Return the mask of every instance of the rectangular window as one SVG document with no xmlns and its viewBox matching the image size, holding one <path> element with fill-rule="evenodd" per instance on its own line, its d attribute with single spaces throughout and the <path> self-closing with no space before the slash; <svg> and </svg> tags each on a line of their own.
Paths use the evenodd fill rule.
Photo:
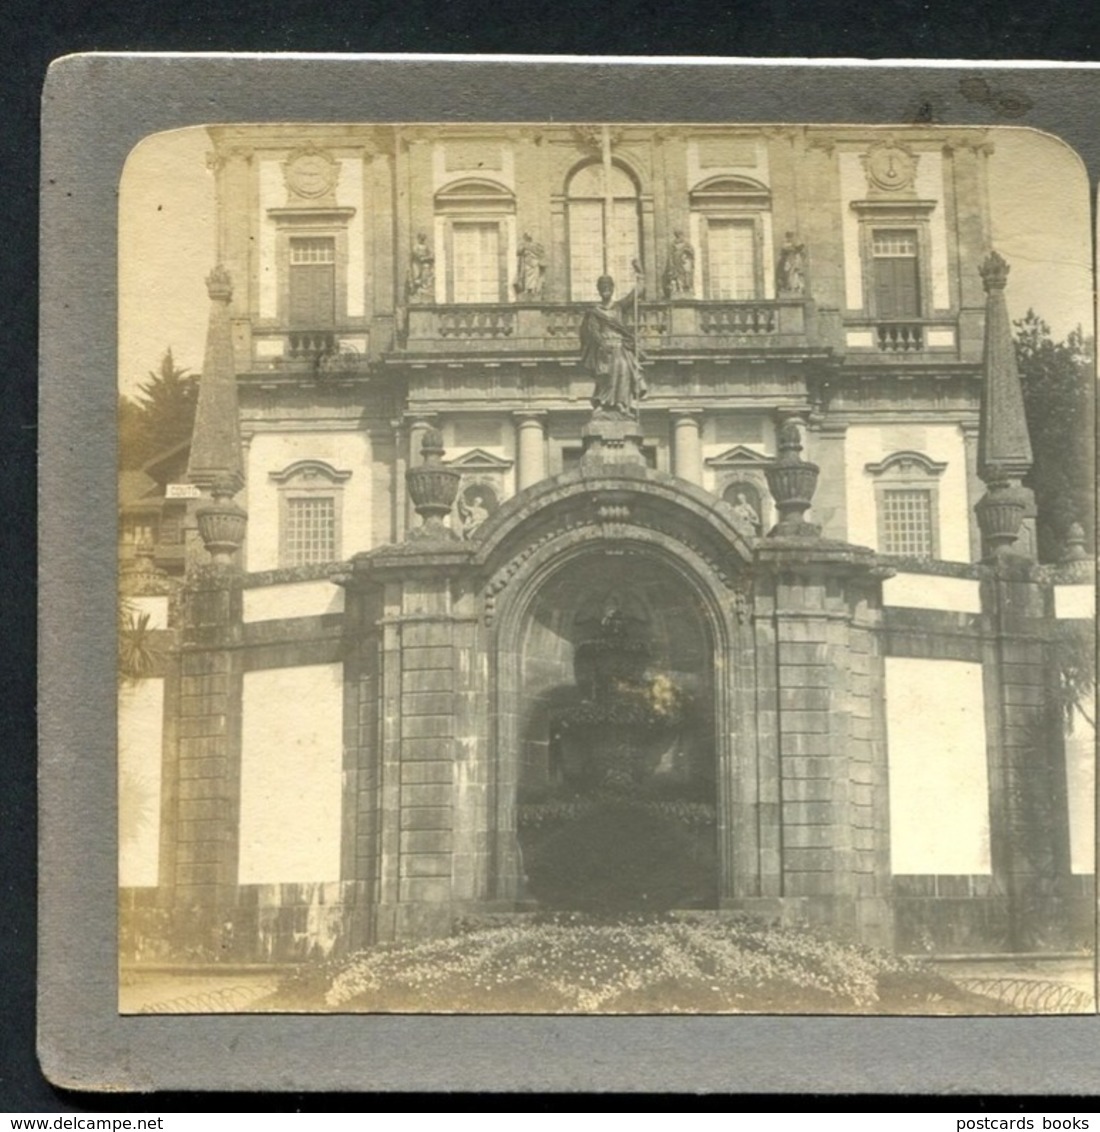
<svg viewBox="0 0 1100 1132">
<path fill-rule="evenodd" d="M 336 512 L 335 499 L 331 496 L 309 496 L 301 498 L 287 498 L 285 512 L 286 528 L 284 542 L 285 558 L 284 565 L 291 566 L 330 561 L 336 558 Z"/>
<path fill-rule="evenodd" d="M 934 554 L 932 497 L 930 491 L 919 489 L 883 489 L 879 500 L 882 508 L 881 527 L 883 540 L 882 553 L 929 559 Z"/>
<path fill-rule="evenodd" d="M 707 261 L 706 294 L 708 299 L 749 300 L 757 297 L 757 280 L 755 246 L 755 228 L 751 221 L 713 218 L 707 220 Z"/>
<path fill-rule="evenodd" d="M 501 231 L 498 222 L 456 222 L 452 229 L 452 275 L 453 301 L 457 303 L 496 303 L 502 301 Z"/>
<path fill-rule="evenodd" d="M 877 229 L 872 234 L 873 281 L 875 296 L 875 315 L 881 319 L 896 319 L 917 318 L 921 314 L 917 233 L 911 229 Z"/>
<path fill-rule="evenodd" d="M 289 240 L 289 306 L 290 326 L 299 329 L 319 330 L 335 326 L 335 240 L 331 237 L 302 237 Z"/>
</svg>

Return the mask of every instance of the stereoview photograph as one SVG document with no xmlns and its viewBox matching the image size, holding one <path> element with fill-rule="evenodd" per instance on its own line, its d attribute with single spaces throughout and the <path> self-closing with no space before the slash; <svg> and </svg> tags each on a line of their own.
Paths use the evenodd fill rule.
<svg viewBox="0 0 1100 1132">
<path fill-rule="evenodd" d="M 131 153 L 120 188 L 119 1010 L 123 1013 L 286 1012 L 1031 1014 L 1094 1012 L 1094 355 L 1089 184 L 1078 158 L 1057 139 L 1016 128 L 561 124 L 537 125 L 230 125 L 153 135 Z"/>
</svg>

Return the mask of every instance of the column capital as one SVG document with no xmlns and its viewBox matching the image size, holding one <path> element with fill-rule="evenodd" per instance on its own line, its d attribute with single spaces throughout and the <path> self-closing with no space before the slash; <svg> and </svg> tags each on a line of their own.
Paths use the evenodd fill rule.
<svg viewBox="0 0 1100 1132">
<path fill-rule="evenodd" d="M 703 416 L 705 411 L 702 407 L 694 407 L 676 408 L 671 408 L 668 410 L 670 418 L 675 422 L 681 420 L 698 422 Z"/>
<path fill-rule="evenodd" d="M 810 423 L 809 430 L 822 438 L 836 437 L 843 438 L 847 433 L 850 422 L 825 420 Z"/>
<path fill-rule="evenodd" d="M 545 421 L 549 415 L 547 410 L 541 409 L 524 409 L 512 411 L 512 417 L 516 424 L 521 427 L 537 424 L 541 426 Z"/>
<path fill-rule="evenodd" d="M 409 428 L 414 428 L 418 426 L 427 427 L 437 427 L 440 414 L 436 411 L 404 410 L 402 414 L 399 423 Z"/>
</svg>

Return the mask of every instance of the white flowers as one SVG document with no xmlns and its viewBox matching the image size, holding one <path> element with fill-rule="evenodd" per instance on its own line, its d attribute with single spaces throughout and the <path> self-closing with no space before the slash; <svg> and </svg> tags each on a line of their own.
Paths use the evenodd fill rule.
<svg viewBox="0 0 1100 1132">
<path fill-rule="evenodd" d="M 670 1011 L 736 1011 L 808 992 L 821 997 L 823 1010 L 868 1007 L 878 1001 L 877 978 L 881 973 L 908 969 L 908 964 L 879 951 L 845 945 L 801 930 L 755 924 L 744 919 L 710 916 L 641 918 L 607 921 L 566 915 L 540 920 L 522 920 L 427 942 L 384 945 L 351 957 L 332 981 L 325 997 L 330 1008 L 370 1011 L 456 1011 L 566 1013 Z"/>
</svg>

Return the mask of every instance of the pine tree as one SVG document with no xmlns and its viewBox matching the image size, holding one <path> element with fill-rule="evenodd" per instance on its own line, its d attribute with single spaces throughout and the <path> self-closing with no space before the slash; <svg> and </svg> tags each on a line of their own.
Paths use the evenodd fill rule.
<svg viewBox="0 0 1100 1132">
<path fill-rule="evenodd" d="M 198 377 L 175 365 L 170 347 L 162 358 L 159 369 L 149 372 L 148 379 L 139 386 L 136 398 L 120 397 L 120 466 L 125 469 L 139 468 L 156 454 L 189 438 L 193 428 L 198 392 Z"/>
</svg>

